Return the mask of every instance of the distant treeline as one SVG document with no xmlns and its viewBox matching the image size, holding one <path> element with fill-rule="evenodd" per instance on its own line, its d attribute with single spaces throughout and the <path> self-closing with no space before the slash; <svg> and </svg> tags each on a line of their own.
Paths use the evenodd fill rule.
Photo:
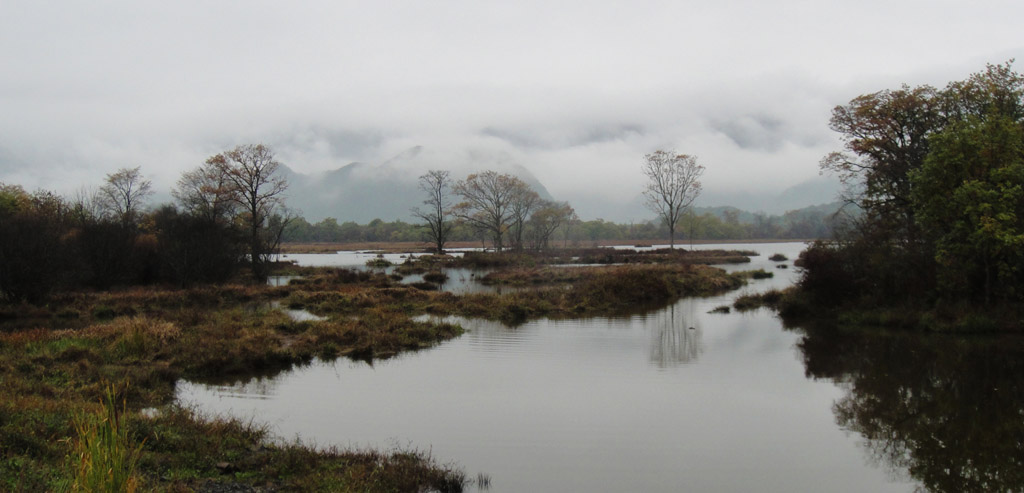
<svg viewBox="0 0 1024 493">
<path fill-rule="evenodd" d="M 732 208 L 699 209 L 691 216 L 683 216 L 677 233 L 684 239 L 710 240 L 783 239 L 812 239 L 829 237 L 832 233 L 833 217 L 840 208 L 839 202 L 791 211 L 781 215 L 754 214 Z M 429 241 L 423 224 L 397 220 L 389 222 L 379 219 L 361 225 L 351 221 L 340 222 L 330 217 L 312 224 L 303 218 L 296 218 L 287 225 L 282 236 L 283 242 L 410 242 Z M 554 245 L 576 245 L 605 240 L 630 240 L 655 241 L 668 239 L 668 229 L 664 224 L 654 220 L 640 223 L 617 223 L 599 219 L 584 221 L 576 219 L 561 226 L 550 238 Z M 455 224 L 450 236 L 450 241 L 481 241 L 481 233 L 467 224 Z"/>
</svg>

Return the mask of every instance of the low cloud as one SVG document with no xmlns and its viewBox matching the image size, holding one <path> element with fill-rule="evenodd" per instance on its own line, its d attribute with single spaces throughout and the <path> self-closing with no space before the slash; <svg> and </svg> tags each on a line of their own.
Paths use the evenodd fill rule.
<svg viewBox="0 0 1024 493">
<path fill-rule="evenodd" d="M 301 173 L 322 173 L 357 161 L 374 166 L 419 145 L 425 154 L 418 162 L 441 168 L 484 166 L 494 158 L 527 167 L 558 198 L 580 197 L 611 204 L 633 202 L 643 184 L 638 168 L 643 155 L 661 148 L 697 155 L 707 168 L 704 180 L 708 192 L 784 188 L 817 176 L 817 160 L 840 143 L 827 126 L 830 108 L 860 94 L 906 83 L 943 84 L 1010 57 L 1024 57 L 1016 20 L 1024 6 L 993 1 L 935 8 L 927 20 L 913 14 L 916 6 L 876 2 L 856 5 L 744 2 L 743 8 L 712 2 L 698 9 L 688 3 L 628 5 L 617 2 L 519 2 L 498 5 L 456 1 L 446 9 L 412 3 L 361 5 L 313 1 L 299 5 L 256 2 L 244 8 L 187 1 L 158 4 L 69 5 L 57 10 L 30 2 L 12 6 L 0 22 L 0 57 L 6 61 L 0 84 L 0 180 L 70 193 L 122 167 L 140 166 L 157 188 L 169 189 L 183 172 L 202 164 L 207 157 L 240 144 L 259 142 L 274 146 L 281 161 Z M 858 32 L 875 22 L 879 35 L 851 43 L 842 32 Z M 957 24 L 961 38 L 948 37 L 949 23 Z M 873 16 L 884 5 L 890 16 Z"/>
</svg>

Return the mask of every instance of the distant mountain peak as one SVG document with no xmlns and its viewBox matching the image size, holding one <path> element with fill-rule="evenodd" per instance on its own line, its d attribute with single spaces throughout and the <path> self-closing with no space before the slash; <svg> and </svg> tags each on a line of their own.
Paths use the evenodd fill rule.
<svg viewBox="0 0 1024 493">
<path fill-rule="evenodd" d="M 403 151 L 395 156 L 383 162 L 381 166 L 388 166 L 396 164 L 400 164 L 404 161 L 412 161 L 418 158 L 422 153 L 425 148 L 421 145 L 417 145 Z"/>
</svg>

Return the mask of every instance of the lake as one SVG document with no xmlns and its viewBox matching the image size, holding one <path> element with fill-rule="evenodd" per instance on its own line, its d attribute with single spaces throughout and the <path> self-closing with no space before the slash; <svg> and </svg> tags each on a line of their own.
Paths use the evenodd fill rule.
<svg viewBox="0 0 1024 493">
<path fill-rule="evenodd" d="M 624 317 L 532 321 L 513 328 L 489 321 L 455 319 L 468 333 L 433 348 L 369 364 L 350 360 L 320 361 L 267 378 L 259 378 L 224 386 L 179 382 L 177 399 L 209 414 L 228 414 L 267 423 L 277 436 L 326 446 L 427 449 L 438 462 L 458 464 L 472 479 L 482 472 L 491 478 L 488 491 L 912 491 L 922 483 L 940 489 L 905 466 L 920 439 L 908 436 L 900 453 L 888 458 L 884 434 L 868 429 L 887 418 L 859 413 L 879 398 L 857 387 L 858 378 L 884 362 L 900 366 L 901 354 L 891 354 L 875 361 L 863 356 L 838 369 L 829 362 L 846 361 L 827 352 L 851 346 L 869 347 L 861 341 L 810 339 L 801 331 L 786 330 L 772 311 L 708 314 L 715 306 L 730 305 L 739 294 L 790 285 L 797 274 L 791 264 L 804 244 L 702 245 L 697 248 L 751 249 L 762 253 L 749 264 L 724 266 L 728 271 L 764 268 L 776 276 L 722 296 L 685 299 L 661 310 Z M 1010 395 L 1004 414 L 1018 421 L 1011 432 L 1021 432 L 1019 376 L 1000 383 Z M 1004 454 L 1020 461 L 1021 437 L 1012 435 Z M 790 268 L 780 269 L 766 257 L 774 253 L 786 254 Z"/>
</svg>

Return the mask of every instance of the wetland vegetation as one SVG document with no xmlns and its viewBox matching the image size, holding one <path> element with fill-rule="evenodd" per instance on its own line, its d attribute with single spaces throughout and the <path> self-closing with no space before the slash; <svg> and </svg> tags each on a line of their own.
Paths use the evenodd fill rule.
<svg viewBox="0 0 1024 493">
<path fill-rule="evenodd" d="M 505 254 L 475 254 L 467 261 L 508 267 L 491 271 L 495 278 L 522 279 L 533 288 L 503 295 L 489 293 L 460 295 L 406 285 L 377 270 L 287 267 L 287 273 L 302 276 L 283 286 L 231 283 L 190 287 L 128 287 L 102 291 L 75 290 L 49 294 L 43 303 L 9 302 L 0 307 L 0 418 L 0 441 L 5 449 L 0 475 L 7 490 L 45 490 L 79 488 L 71 459 L 89 438 L 81 432 L 85 417 L 116 425 L 121 446 L 134 455 L 129 482 L 146 490 L 214 490 L 220 483 L 294 491 L 317 489 L 368 489 L 374 491 L 459 490 L 468 480 L 456 467 L 435 463 L 427 454 L 414 450 L 348 452 L 275 441 L 262 425 L 226 418 L 210 418 L 173 405 L 175 384 L 182 379 L 216 382 L 244 375 L 270 374 L 314 360 L 344 357 L 369 361 L 429 346 L 463 333 L 457 324 L 416 318 L 421 314 L 456 315 L 520 323 L 536 317 L 583 317 L 633 311 L 639 306 L 662 306 L 684 296 L 716 294 L 742 286 L 746 276 L 688 262 L 652 263 L 646 255 L 643 263 L 597 267 L 551 267 L 522 253 L 509 260 Z M 459 264 L 453 257 L 423 256 L 403 263 L 405 270 L 440 274 L 446 266 Z M 326 318 L 320 321 L 296 321 L 277 307 L 306 310 Z M 616 252 L 616 259 L 629 258 L 629 252 Z M 720 253 L 723 258 L 737 257 L 739 253 Z"/>
<path fill-rule="evenodd" d="M 267 447 L 268 433 L 257 425 L 194 416 L 189 410 L 170 408 L 176 382 L 182 378 L 219 379 L 276 371 L 309 361 L 315 356 L 336 357 L 343 354 L 367 358 L 418 348 L 461 334 L 459 326 L 414 321 L 400 313 L 374 308 L 361 311 L 358 319 L 341 318 L 318 322 L 296 322 L 268 303 L 281 297 L 280 287 L 224 286 L 181 290 L 146 288 L 120 292 L 80 293 L 52 299 L 50 306 L 9 306 L 0 343 L 3 403 L 2 436 L 6 456 L 3 466 L 4 489 L 33 491 L 59 489 L 68 479 L 64 457 L 80 439 L 72 427 L 76 415 L 95 412 L 107 386 L 113 385 L 128 411 L 123 422 L 132 444 L 141 448 L 137 471 L 144 489 L 177 490 L 202 489 L 205 478 L 229 478 L 251 484 L 269 484 L 288 490 L 320 489 L 333 484 L 354 488 L 376 485 L 383 490 L 407 490 L 399 484 L 412 484 L 411 463 L 424 455 L 414 451 L 366 455 L 307 449 L 295 444 Z M 456 472 L 420 459 L 421 484 L 444 490 L 439 485 L 458 482 Z M 160 410 L 151 417 L 138 412 L 149 406 Z M 216 466 L 225 461 L 232 463 L 230 472 Z"/>
</svg>

